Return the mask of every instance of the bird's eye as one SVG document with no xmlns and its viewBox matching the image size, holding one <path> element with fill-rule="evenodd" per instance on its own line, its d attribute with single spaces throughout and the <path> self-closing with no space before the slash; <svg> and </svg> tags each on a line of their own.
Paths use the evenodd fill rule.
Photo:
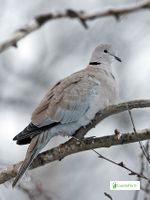
<svg viewBox="0 0 150 200">
<path fill-rule="evenodd" d="M 108 52 L 105 48 L 104 53 L 108 53 Z"/>
</svg>

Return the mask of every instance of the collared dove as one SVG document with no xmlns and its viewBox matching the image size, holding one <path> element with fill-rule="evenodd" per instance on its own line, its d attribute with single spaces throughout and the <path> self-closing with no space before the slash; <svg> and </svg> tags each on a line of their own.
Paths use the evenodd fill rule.
<svg viewBox="0 0 150 200">
<path fill-rule="evenodd" d="M 111 64 L 113 58 L 121 62 L 120 58 L 114 55 L 112 51 L 111 46 L 107 44 L 102 44 L 97 46 L 93 52 L 91 58 L 89 65 L 84 69 L 75 73 L 60 81 L 56 83 L 53 87 L 49 89 L 47 93 L 43 99 L 37 107 L 32 114 L 31 123 L 21 132 L 12 139 L 17 141 L 17 144 L 22 145 L 30 143 L 26 155 L 25 159 L 14 181 L 12 186 L 14 187 L 18 181 L 23 175 L 30 165 L 34 159 L 45 146 L 53 136 L 60 135 L 65 135 L 72 136 L 80 127 L 85 126 L 92 120 L 97 112 L 109 105 L 115 102 L 118 95 L 118 89 L 117 84 L 114 77 L 112 73 Z"/>
</svg>

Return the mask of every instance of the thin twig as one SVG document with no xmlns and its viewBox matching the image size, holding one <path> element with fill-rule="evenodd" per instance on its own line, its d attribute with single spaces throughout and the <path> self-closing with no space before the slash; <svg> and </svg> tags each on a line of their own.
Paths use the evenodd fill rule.
<svg viewBox="0 0 150 200">
<path fill-rule="evenodd" d="M 142 185 L 141 187 L 142 189 L 145 193 L 145 198 L 144 196 L 145 200 L 147 198 L 147 194 L 149 198 L 150 192 L 150 183 L 147 182 L 144 187 Z M 145 150 L 149 158 L 149 140 L 148 140 L 145 146 Z M 149 175 L 149 162 L 146 162 L 146 165 L 145 170 L 148 177 Z"/>
<path fill-rule="evenodd" d="M 110 199 L 110 200 L 114 200 L 113 199 L 110 194 L 109 194 L 105 192 L 104 191 L 104 195 Z"/>
<path fill-rule="evenodd" d="M 113 164 L 123 168 L 130 172 L 129 176 L 130 175 L 136 175 L 136 176 L 144 179 L 148 181 L 149 183 L 150 181 L 150 179 L 144 175 L 142 174 L 140 174 L 136 172 L 125 166 L 123 162 L 118 163 L 114 161 L 103 156 L 96 151 L 95 151 L 99 156 L 99 158 L 101 158 Z"/>
<path fill-rule="evenodd" d="M 141 149 L 143 153 L 143 154 L 149 163 L 150 163 L 150 161 L 149 157 L 146 152 L 144 147 L 141 141 L 139 141 L 139 144 Z M 133 128 L 134 133 L 137 134 L 137 133 L 134 122 L 132 115 L 131 110 L 128 109 L 129 114 Z"/>
<path fill-rule="evenodd" d="M 118 163 L 110 159 L 109 159 L 101 154 L 97 151 L 95 149 L 91 148 L 90 150 L 91 150 L 98 155 L 98 157 L 103 159 L 113 164 L 123 168 L 130 172 L 129 176 L 130 175 L 136 175 L 136 176 L 144 179 L 149 181 L 150 183 L 150 179 L 143 175 L 143 173 L 141 174 L 138 173 L 125 166 L 123 162 L 120 162 Z M 72 136 L 74 139 L 82 143 L 83 145 L 84 143 L 84 141 L 80 139 L 73 136 Z"/>
<path fill-rule="evenodd" d="M 150 192 L 150 183 L 148 182 L 146 182 L 146 185 L 139 176 L 137 180 L 140 181 L 140 189 L 142 190 L 139 190 L 135 191 L 134 197 L 133 200 L 138 200 L 138 198 L 140 191 L 146 192 L 145 193 L 145 197 L 144 199 L 148 197 L 146 197 L 147 193 L 149 196 Z M 141 158 L 141 165 L 140 174 L 143 174 L 145 172 L 148 178 L 149 176 L 149 164 L 150 163 L 146 162 L 146 168 L 145 165 L 145 160 L 147 161 L 146 157 L 144 156 L 143 151 L 140 156 Z M 149 140 L 148 140 L 144 148 L 146 152 L 146 153 L 149 157 Z"/>
<path fill-rule="evenodd" d="M 140 158 L 141 156 L 141 165 L 140 174 L 143 174 L 144 172 L 144 168 L 145 170 L 144 165 L 144 156 L 142 152 Z M 136 191 L 135 191 L 134 195 L 133 200 L 138 200 L 139 192 L 141 191 L 138 190 Z M 139 177 L 138 176 L 137 181 L 141 181 L 141 177 Z M 140 182 L 140 184 L 141 184 L 141 183 Z M 141 187 L 141 186 L 140 185 L 140 187 Z"/>
</svg>

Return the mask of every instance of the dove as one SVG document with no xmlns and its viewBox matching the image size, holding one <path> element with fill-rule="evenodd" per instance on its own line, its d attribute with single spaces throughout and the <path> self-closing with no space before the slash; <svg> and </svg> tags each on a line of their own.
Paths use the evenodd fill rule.
<svg viewBox="0 0 150 200">
<path fill-rule="evenodd" d="M 121 59 L 114 54 L 111 45 L 107 44 L 99 44 L 94 50 L 91 57 L 89 64 L 83 69 L 57 82 L 54 86 L 50 88 L 42 100 L 33 112 L 31 118 L 31 122 L 23 131 L 18 134 L 13 138 L 17 143 L 19 145 L 24 145 L 29 144 L 25 158 L 18 172 L 12 185 L 14 187 L 30 166 L 33 161 L 50 140 L 53 137 L 59 135 L 66 136 L 73 136 L 76 131 L 81 127 L 84 127 L 92 121 L 96 113 L 107 106 L 111 104 L 115 103 L 118 97 L 118 85 L 112 72 L 112 64 L 113 58 L 121 62 Z"/>
</svg>

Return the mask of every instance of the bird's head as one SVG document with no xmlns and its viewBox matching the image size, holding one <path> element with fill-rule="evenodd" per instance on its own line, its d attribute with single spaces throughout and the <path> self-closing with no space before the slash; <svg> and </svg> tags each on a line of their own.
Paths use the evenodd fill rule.
<svg viewBox="0 0 150 200">
<path fill-rule="evenodd" d="M 91 57 L 90 61 L 90 65 L 94 64 L 92 65 L 107 64 L 111 64 L 111 63 L 114 58 L 118 61 L 121 62 L 121 59 L 118 57 L 113 53 L 111 45 L 107 44 L 101 44 L 97 46 L 94 50 Z"/>
</svg>

